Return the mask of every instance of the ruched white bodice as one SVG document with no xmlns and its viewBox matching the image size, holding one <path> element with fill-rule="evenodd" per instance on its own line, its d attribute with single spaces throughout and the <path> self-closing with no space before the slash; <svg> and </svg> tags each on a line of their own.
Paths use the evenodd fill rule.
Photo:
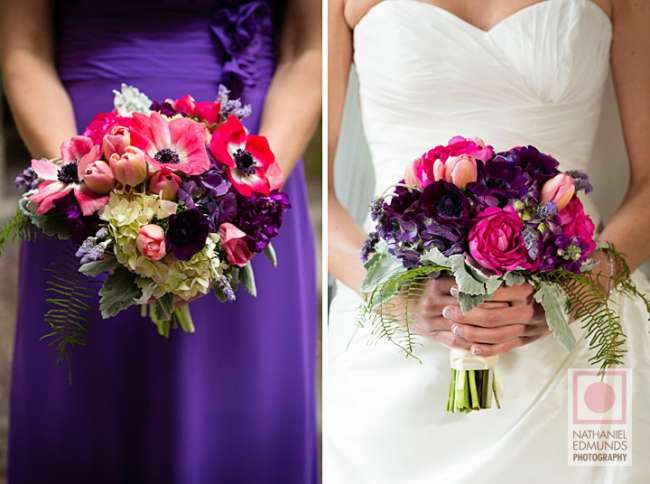
<svg viewBox="0 0 650 484">
<path fill-rule="evenodd" d="M 645 309 L 637 301 L 619 299 L 624 328 L 628 336 L 626 366 L 634 369 L 633 415 L 634 442 L 632 467 L 567 467 L 568 369 L 591 367 L 579 323 L 571 326 L 580 344 L 570 353 L 549 336 L 501 355 L 496 369 L 504 385 L 504 409 L 460 415 L 444 413 L 449 381 L 448 349 L 425 337 L 416 352 L 422 363 L 408 359 L 387 340 L 376 341 L 369 326 L 359 326 L 361 298 L 341 283 L 330 307 L 324 406 L 324 484 L 544 484 L 643 484 L 650 472 L 647 456 L 650 428 L 646 407 L 650 396 L 650 346 Z M 609 63 L 613 27 L 606 13 L 589 0 L 547 0 L 522 9 L 485 32 L 438 7 L 415 0 L 385 0 L 371 8 L 354 30 L 354 59 L 358 76 L 362 119 L 375 173 L 375 193 L 380 193 L 400 179 L 408 163 L 428 149 L 458 134 L 483 138 L 498 150 L 529 143 L 559 159 L 562 168 L 591 171 L 590 163 Z M 636 271 L 633 278 L 642 290 L 650 292 L 648 281 Z M 593 205 L 587 201 L 588 210 L 597 218 Z"/>
<path fill-rule="evenodd" d="M 441 8 L 418 0 L 384 0 L 372 8 L 354 29 L 354 59 L 359 79 L 359 90 L 363 123 L 376 173 L 376 191 L 381 192 L 400 178 L 407 163 L 431 147 L 445 142 L 454 135 L 479 136 L 499 150 L 522 144 L 531 144 L 559 159 L 563 168 L 587 169 L 598 124 L 604 87 L 608 72 L 612 22 L 602 9 L 590 0 L 546 0 L 522 9 L 500 22 L 487 32 L 473 26 Z"/>
</svg>

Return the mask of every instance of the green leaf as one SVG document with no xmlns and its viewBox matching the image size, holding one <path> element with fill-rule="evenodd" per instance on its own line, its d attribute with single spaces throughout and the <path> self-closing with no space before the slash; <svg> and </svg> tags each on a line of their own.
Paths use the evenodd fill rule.
<svg viewBox="0 0 650 484">
<path fill-rule="evenodd" d="M 123 310 L 136 303 L 142 292 L 135 282 L 136 276 L 125 268 L 121 267 L 107 277 L 102 287 L 99 292 L 100 296 L 100 310 L 103 318 L 106 319 L 116 315 Z"/>
<path fill-rule="evenodd" d="M 476 279 L 475 275 L 469 271 L 465 262 L 460 259 L 454 262 L 454 266 L 452 267 L 453 275 L 456 281 L 458 287 L 459 293 L 463 293 L 474 296 L 487 294 L 487 291 L 484 282 Z"/>
<path fill-rule="evenodd" d="M 488 299 L 488 295 L 472 295 L 460 292 L 459 291 L 458 298 L 459 304 L 462 312 L 466 313 L 479 306 Z"/>
<path fill-rule="evenodd" d="M 540 282 L 534 295 L 534 299 L 544 308 L 546 318 L 549 328 L 558 341 L 569 351 L 573 350 L 576 344 L 575 338 L 570 328 L 567 314 L 565 310 L 567 302 L 567 296 L 561 286 L 555 283 L 547 282 Z"/>
<path fill-rule="evenodd" d="M 263 252 L 264 254 L 271 263 L 273 267 L 277 267 L 277 256 L 274 248 L 272 244 L 270 242 L 265 248 Z"/>
<path fill-rule="evenodd" d="M 525 276 L 516 272 L 507 272 L 503 277 L 504 282 L 508 286 L 512 286 L 525 284 L 527 282 Z"/>
<path fill-rule="evenodd" d="M 448 267 L 450 270 L 453 265 L 455 261 L 459 259 L 459 257 L 462 261 L 463 257 L 458 255 L 449 257 L 442 254 L 438 248 L 434 247 L 433 248 L 426 250 L 423 254 L 421 258 L 422 263 L 425 264 L 430 263 L 434 265 Z"/>
<path fill-rule="evenodd" d="M 80 266 L 78 271 L 83 274 L 90 277 L 94 277 L 104 272 L 109 272 L 115 269 L 119 266 L 115 258 L 111 255 L 107 255 L 102 259 L 97 261 L 89 262 Z"/>
<path fill-rule="evenodd" d="M 406 271 L 401 262 L 389 254 L 385 253 L 375 253 L 371 259 L 365 264 L 366 270 L 366 274 L 360 290 L 365 293 L 368 293 L 394 275 Z"/>
<path fill-rule="evenodd" d="M 254 273 L 252 266 L 249 261 L 242 269 L 240 273 L 241 282 L 248 293 L 255 297 L 257 296 L 257 292 L 255 280 Z"/>
<path fill-rule="evenodd" d="M 156 319 L 159 319 L 163 321 L 167 321 L 171 320 L 172 315 L 174 311 L 173 299 L 173 295 L 170 293 L 168 293 L 153 302 L 153 306 L 155 314 Z"/>
</svg>

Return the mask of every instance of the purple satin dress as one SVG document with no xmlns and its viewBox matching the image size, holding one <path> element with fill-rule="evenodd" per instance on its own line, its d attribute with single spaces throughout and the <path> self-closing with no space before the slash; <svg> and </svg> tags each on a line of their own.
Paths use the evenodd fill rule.
<svg viewBox="0 0 650 484">
<path fill-rule="evenodd" d="M 41 236 L 23 245 L 20 263 L 20 291 L 12 385 L 9 454 L 9 484 L 46 483 L 310 484 L 317 481 L 314 381 L 316 296 L 313 240 L 310 225 L 303 168 L 300 162 L 285 186 L 293 204 L 275 244 L 280 266 L 274 270 L 263 256 L 254 261 L 259 295 L 256 299 L 240 292 L 237 303 L 221 304 L 211 294 L 191 304 L 197 333 L 174 332 L 169 340 L 157 335 L 154 324 L 139 317 L 137 309 L 128 310 L 109 320 L 101 320 L 95 299 L 88 317 L 87 347 L 74 349 L 72 356 L 73 383 L 68 385 L 66 365 L 55 365 L 55 351 L 40 339 L 48 330 L 42 318 L 47 309 L 44 268 L 58 261 L 69 243 Z M 174 98 L 189 93 L 199 100 L 215 99 L 219 82 L 234 88 L 254 110 L 246 125 L 255 132 L 274 68 L 274 43 L 281 12 L 268 0 L 137 0 L 110 2 L 74 0 L 56 2 L 55 18 L 58 71 L 73 102 L 78 127 L 81 131 L 97 112 L 112 110 L 112 91 L 125 82 L 138 87 L 154 99 Z"/>
</svg>

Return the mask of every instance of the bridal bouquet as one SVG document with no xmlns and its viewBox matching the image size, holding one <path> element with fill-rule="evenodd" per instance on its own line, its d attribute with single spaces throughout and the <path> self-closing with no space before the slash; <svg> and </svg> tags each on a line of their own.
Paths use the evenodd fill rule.
<svg viewBox="0 0 650 484">
<path fill-rule="evenodd" d="M 427 280 L 444 275 L 453 276 L 457 285 L 459 306 L 464 313 L 488 301 L 499 287 L 526 284 L 534 286 L 534 300 L 543 307 L 548 325 L 555 337 L 570 351 L 577 344 L 568 322 L 573 318 L 582 321 L 593 355 L 590 361 L 604 370 L 623 361 L 625 336 L 619 317 L 609 296 L 612 291 L 642 298 L 648 308 L 648 301 L 636 290 L 623 257 L 609 245 L 596 243 L 593 224 L 576 193 L 592 191 L 586 174 L 578 171 L 561 172 L 555 159 L 531 146 L 520 146 L 498 154 L 480 139 L 467 139 L 457 135 L 445 146 L 437 146 L 413 162 L 408 168 L 404 179 L 372 204 L 371 216 L 376 226 L 364 245 L 362 257 L 366 264 L 367 273 L 362 289 L 366 296 L 364 316 L 372 322 L 377 336 L 387 338 L 410 355 L 414 354 L 415 337 L 408 328 Z M 451 379 L 446 410 L 452 412 L 489 408 L 493 397 L 500 408 L 500 387 L 494 375 L 496 357 L 483 358 L 464 350 L 450 349 Z M 610 260 L 611 281 L 601 284 L 589 257 L 598 247 Z"/>
<path fill-rule="evenodd" d="M 221 85 L 217 101 L 198 102 L 188 95 L 179 99 L 154 102 L 135 88 L 123 85 L 120 92 L 115 92 L 115 110 L 98 114 L 83 133 L 63 142 L 59 159 L 34 159 L 17 179 L 17 184 L 24 189 L 16 216 L 1 232 L 0 244 L 11 236 L 27 238 L 33 226 L 48 235 L 73 240 L 78 272 L 88 276 L 104 275 L 99 293 L 102 318 L 110 318 L 130 306 L 139 305 L 144 316 L 148 315 L 161 335 L 168 336 L 171 328 L 177 326 L 187 332 L 195 331 L 187 302 L 213 291 L 221 301 L 234 301 L 239 284 L 254 296 L 256 291 L 251 260 L 256 253 L 264 252 L 275 266 L 276 259 L 271 240 L 278 234 L 284 213 L 290 206 L 286 193 L 279 191 L 282 181 L 280 169 L 264 137 L 249 134 L 239 121 L 250 113 L 250 107 L 228 98 L 228 91 Z M 79 295 L 88 292 L 66 285 L 66 276 L 54 273 L 48 289 L 54 296 L 50 301 L 54 308 L 44 316 L 52 329 L 53 342 L 62 356 L 69 344 L 78 344 L 83 341 L 83 316 L 79 309 L 88 307 Z"/>
</svg>

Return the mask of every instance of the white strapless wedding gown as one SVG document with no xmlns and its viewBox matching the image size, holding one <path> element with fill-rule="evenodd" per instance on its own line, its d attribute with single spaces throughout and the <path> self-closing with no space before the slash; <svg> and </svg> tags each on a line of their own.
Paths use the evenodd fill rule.
<svg viewBox="0 0 650 484">
<path fill-rule="evenodd" d="M 450 374 L 447 348 L 425 340 L 417 353 L 423 364 L 407 359 L 389 342 L 370 343 L 369 329 L 358 327 L 360 298 L 340 283 L 330 311 L 324 402 L 324 484 L 520 484 L 524 483 L 621 484 L 650 484 L 650 334 L 644 307 L 628 299 L 620 302 L 627 339 L 626 367 L 634 369 L 632 467 L 569 467 L 567 463 L 568 429 L 567 368 L 588 368 L 588 352 L 582 343 L 570 354 L 550 336 L 501 356 L 497 370 L 504 385 L 503 409 L 452 415 L 444 411 Z M 608 16 L 590 0 L 546 0 L 519 11 L 485 32 L 440 8 L 414 0 L 385 0 L 372 8 L 355 29 L 354 44 L 363 122 L 375 170 L 377 194 L 401 178 L 406 164 L 429 148 L 445 142 L 454 135 L 480 136 L 498 150 L 529 143 L 559 159 L 563 169 L 587 169 L 598 123 L 604 84 L 608 73 L 612 28 Z M 650 286 L 644 276 L 634 273 L 636 283 L 650 294 Z M 592 203 L 586 202 L 595 220 L 599 220 Z M 581 330 L 576 323 L 573 329 L 579 339 Z"/>
</svg>

